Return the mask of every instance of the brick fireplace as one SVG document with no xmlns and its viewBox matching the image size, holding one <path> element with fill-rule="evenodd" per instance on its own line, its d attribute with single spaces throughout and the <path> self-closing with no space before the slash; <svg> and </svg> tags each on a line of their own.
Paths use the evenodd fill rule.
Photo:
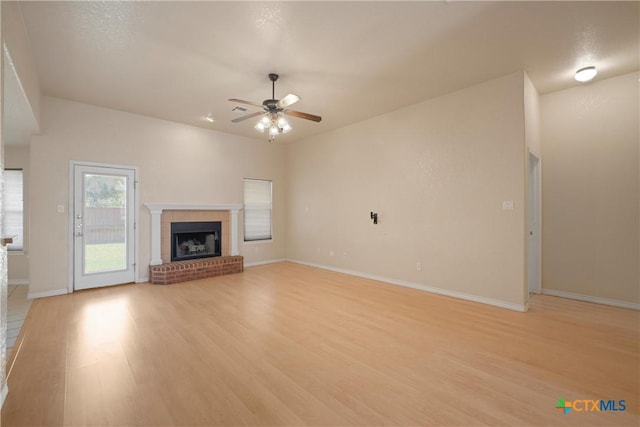
<svg viewBox="0 0 640 427">
<path fill-rule="evenodd" d="M 239 255 L 238 246 L 238 214 L 243 205 L 208 205 L 146 204 L 151 214 L 151 247 L 150 282 L 156 284 L 166 284 L 226 274 L 243 272 L 243 257 Z M 171 223 L 180 223 L 197 222 L 219 222 L 221 230 L 221 256 L 175 262 L 171 262 Z"/>
</svg>

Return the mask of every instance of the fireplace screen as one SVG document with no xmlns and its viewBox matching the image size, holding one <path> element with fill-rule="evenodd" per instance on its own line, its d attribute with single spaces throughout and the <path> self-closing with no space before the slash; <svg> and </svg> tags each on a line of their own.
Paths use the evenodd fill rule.
<svg viewBox="0 0 640 427">
<path fill-rule="evenodd" d="M 171 238 L 172 244 L 171 261 L 187 260 L 211 257 L 221 256 L 221 222 L 175 222 L 171 224 Z"/>
</svg>

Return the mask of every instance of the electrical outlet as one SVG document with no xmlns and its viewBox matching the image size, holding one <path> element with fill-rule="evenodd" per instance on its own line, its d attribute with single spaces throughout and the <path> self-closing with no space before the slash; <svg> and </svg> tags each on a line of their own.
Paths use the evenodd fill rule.
<svg viewBox="0 0 640 427">
<path fill-rule="evenodd" d="M 59 213 L 63 213 L 65 212 L 64 205 L 61 204 L 57 206 L 57 212 Z"/>
<path fill-rule="evenodd" d="M 422 266 L 420 262 L 416 262 L 416 269 L 417 271 L 421 271 L 422 270 Z"/>
</svg>

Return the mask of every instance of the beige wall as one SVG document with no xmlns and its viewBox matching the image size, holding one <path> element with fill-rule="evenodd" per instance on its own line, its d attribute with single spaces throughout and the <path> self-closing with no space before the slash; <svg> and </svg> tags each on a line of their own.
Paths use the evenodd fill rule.
<svg viewBox="0 0 640 427">
<path fill-rule="evenodd" d="M 545 290 L 552 290 L 637 304 L 640 300 L 639 245 L 639 101 L 638 74 L 634 73 L 542 96 L 543 184 L 543 286 Z"/>
<path fill-rule="evenodd" d="M 4 161 L 5 168 L 23 169 L 24 202 L 23 206 L 25 214 L 23 226 L 24 228 L 24 250 L 21 252 L 9 252 L 8 259 L 8 276 L 10 284 L 24 284 L 28 283 L 29 275 L 29 176 L 29 146 L 5 146 L 4 151 L 5 156 Z"/>
<path fill-rule="evenodd" d="M 274 241 L 258 245 L 239 245 L 247 263 L 284 258 L 284 147 L 280 145 L 219 132 L 53 98 L 43 97 L 42 102 L 42 133 L 33 137 L 31 144 L 31 236 L 37 236 L 30 247 L 30 295 L 41 296 L 66 291 L 68 283 L 68 250 L 69 240 L 68 213 L 57 213 L 57 205 L 69 206 L 69 160 L 138 166 L 139 170 L 140 201 L 138 226 L 140 241 L 140 276 L 147 277 L 150 258 L 150 215 L 144 203 L 225 204 L 243 204 L 243 177 L 270 179 L 274 182 Z"/>
<path fill-rule="evenodd" d="M 287 256 L 294 260 L 386 278 L 413 286 L 417 285 L 520 307 L 525 305 L 525 204 L 524 73 L 516 73 L 298 142 L 287 145 Z M 515 211 L 502 210 L 502 202 L 514 200 Z M 379 225 L 373 225 L 369 217 L 371 210 L 379 214 Z M 416 270 L 418 261 L 423 269 Z"/>
</svg>

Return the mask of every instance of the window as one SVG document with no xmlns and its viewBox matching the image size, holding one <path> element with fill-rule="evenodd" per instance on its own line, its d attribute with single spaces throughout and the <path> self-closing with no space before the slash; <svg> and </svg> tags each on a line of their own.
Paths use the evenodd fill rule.
<svg viewBox="0 0 640 427">
<path fill-rule="evenodd" d="M 244 241 L 249 241 L 268 240 L 272 239 L 272 182 L 269 180 L 244 179 Z"/>
<path fill-rule="evenodd" d="M 6 236 L 13 237 L 13 242 L 6 247 L 10 251 L 23 251 L 23 170 L 8 169 L 4 171 L 5 182 L 4 193 L 4 204 L 3 208 L 4 228 L 2 234 Z"/>
</svg>

